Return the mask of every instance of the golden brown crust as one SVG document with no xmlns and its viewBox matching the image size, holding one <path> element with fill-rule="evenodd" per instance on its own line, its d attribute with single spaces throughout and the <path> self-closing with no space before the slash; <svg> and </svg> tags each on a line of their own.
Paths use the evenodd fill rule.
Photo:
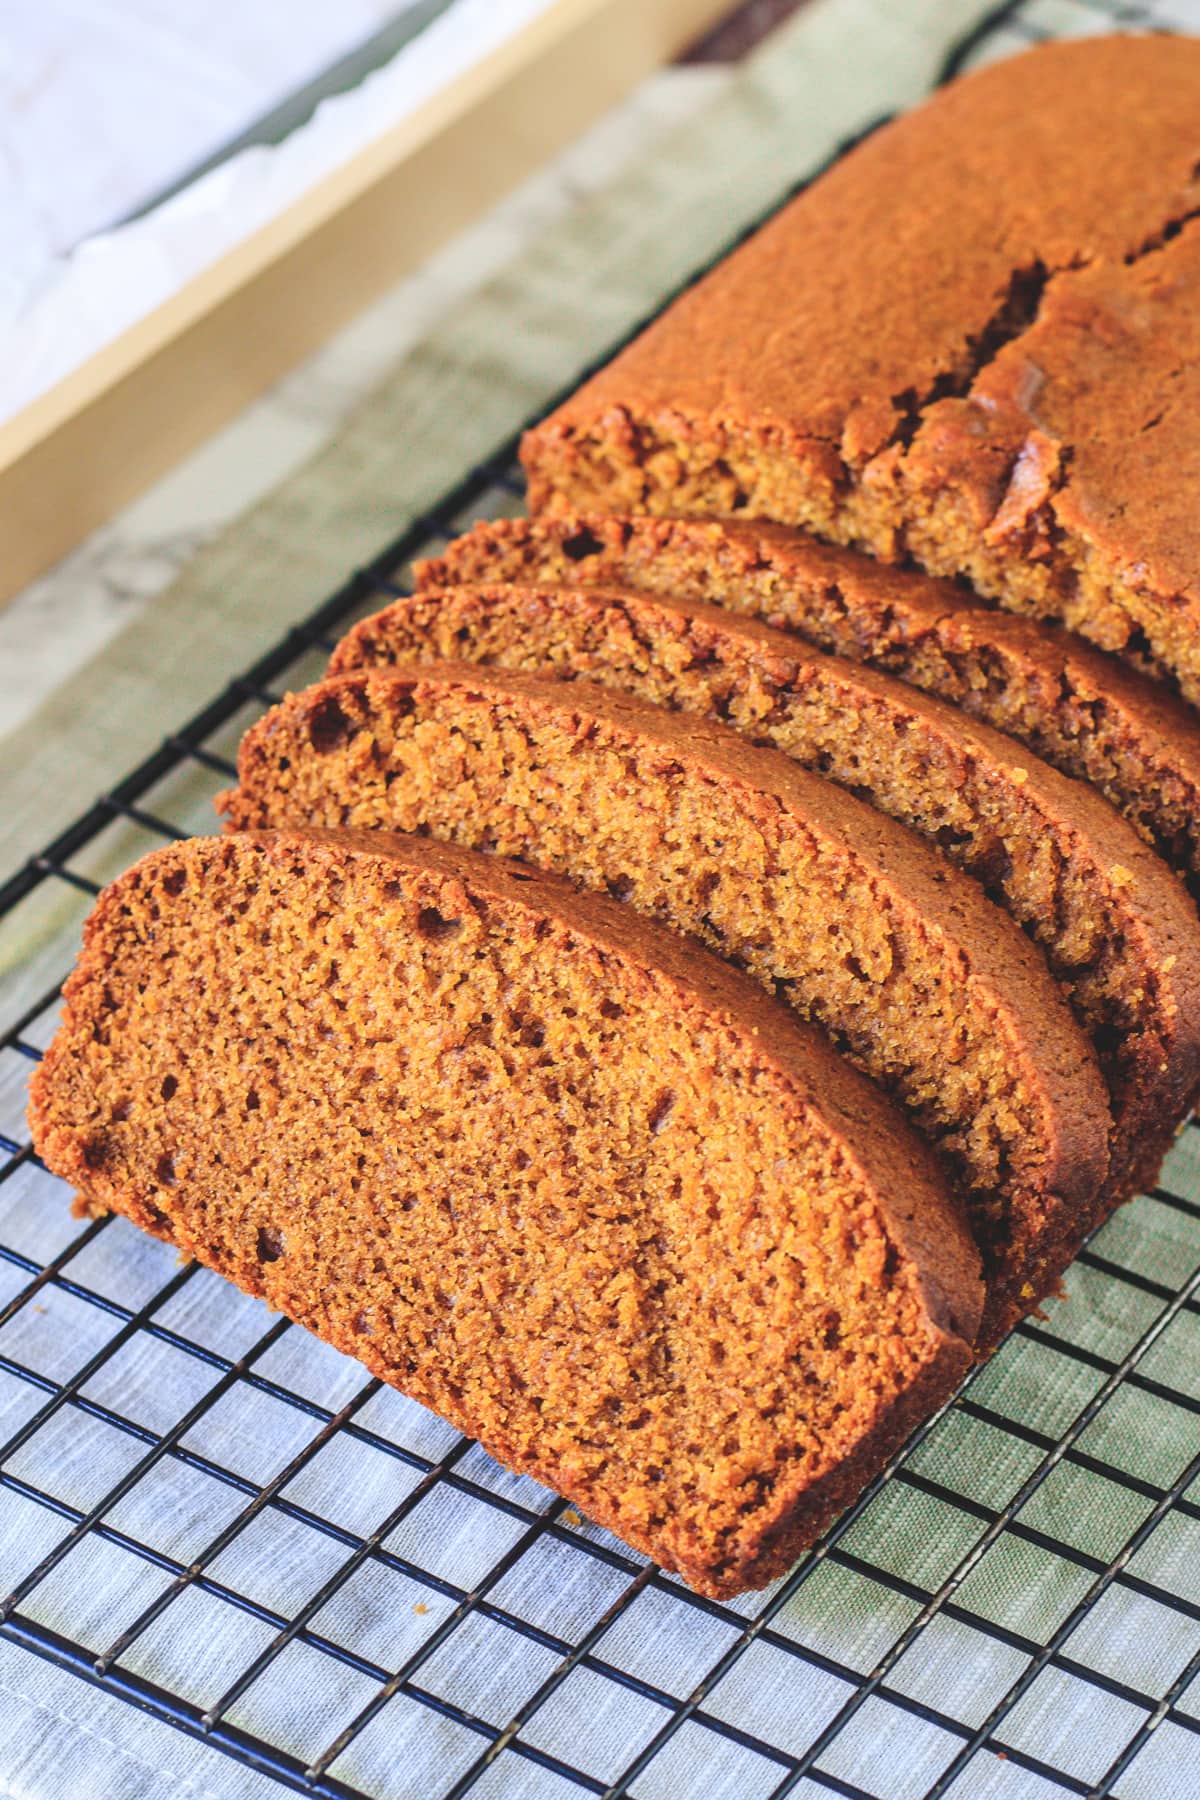
<svg viewBox="0 0 1200 1800">
<path fill-rule="evenodd" d="M 967 77 L 860 145 L 683 298 L 524 441 L 531 507 L 756 516 L 802 525 L 894 560 L 909 556 L 936 574 L 960 573 L 1010 609 L 1058 619 L 1200 699 L 1200 524 L 1194 500 L 1200 471 L 1192 426 L 1200 396 L 1194 299 L 1200 263 L 1200 43 L 1190 38 L 1113 36 L 1041 47 Z"/>
<path fill-rule="evenodd" d="M 448 666 L 332 679 L 285 701 L 246 735 L 239 763 L 241 785 L 221 802 L 235 829 L 290 824 L 402 826 L 546 863 L 595 888 L 619 875 L 629 899 L 723 950 L 829 1028 L 863 1066 L 904 1096 L 978 1195 L 977 1224 L 989 1232 L 993 1284 L 985 1342 L 1048 1291 L 1090 1221 L 1107 1163 L 1108 1109 L 1094 1057 L 1033 946 L 978 888 L 909 832 L 830 784 L 710 723 L 579 683 L 557 684 L 498 670 Z M 730 867 L 745 871 L 746 883 L 728 881 Z"/>
<path fill-rule="evenodd" d="M 755 742 L 781 749 L 937 843 L 1017 918 L 1042 949 L 1099 1052 L 1112 1097 L 1115 1126 L 1107 1198 L 1123 1200 L 1155 1178 L 1159 1161 L 1194 1104 L 1200 1072 L 1200 922 L 1182 885 L 1115 811 L 1087 787 L 1064 777 L 1003 735 L 881 672 L 816 652 L 777 630 L 692 601 L 662 600 L 614 588 L 479 583 L 438 590 L 427 587 L 358 623 L 333 653 L 331 673 L 454 657 L 474 663 L 601 683 L 673 709 L 722 719 Z"/>
<path fill-rule="evenodd" d="M 803 1547 L 964 1372 L 981 1301 L 976 1251 L 931 1157 L 868 1084 L 733 972 L 618 906 L 571 891 L 548 875 L 417 840 L 323 832 L 195 840 L 154 853 L 106 890 L 90 919 L 59 1032 L 34 1082 L 30 1116 L 40 1153 L 96 1205 L 113 1207 L 261 1295 L 473 1435 L 511 1465 L 558 1487 L 596 1518 L 713 1595 L 762 1584 Z M 461 1059 L 488 1020 L 513 1091 L 546 1130 L 563 1081 L 580 1080 L 563 1145 L 583 1141 L 595 1106 L 613 1164 L 538 1164 L 495 1135 L 495 1099 L 471 1097 L 478 1076 Z M 736 1328 L 761 1334 L 673 1374 L 673 1359 L 699 1357 L 712 1284 L 726 1280 L 719 1256 L 687 1261 L 690 1212 L 672 1168 L 729 1221 L 743 1282 L 769 1284 Z M 850 1320 L 878 1333 L 868 1383 L 844 1429 L 787 1351 L 795 1306 L 812 1308 L 813 1369 L 860 1368 Z M 785 1380 L 778 1403 L 796 1423 L 747 1412 L 743 1443 L 704 1445 L 702 1477 L 689 1442 L 699 1417 L 737 1416 L 736 1379 Z M 771 1304 L 780 1251 L 767 1220 L 800 1231 L 802 1214 L 851 1260 L 813 1244 L 811 1271 L 782 1312 Z M 647 1105 L 637 1075 L 622 1076 L 620 1042 L 645 1060 L 647 1029 L 679 1117 L 623 1137 Z M 637 1278 L 595 1262 L 607 1242 L 624 1241 L 640 1208 L 647 1285 L 636 1305 Z M 543 1017 L 554 1049 L 542 1058 L 519 1009 L 561 990 L 584 1008 Z M 510 1026 L 479 1009 L 518 972 L 525 996 Z M 606 1446 L 577 1411 L 593 1407 L 593 1381 L 612 1401 Z M 512 1278 L 525 1300 L 479 1306 L 475 1286 Z M 514 1269 L 504 1232 L 516 1227 L 522 1265 L 561 1271 L 551 1285 Z M 431 1189 L 408 1227 L 408 1157 Z M 717 1129 L 745 1133 L 741 1160 L 719 1161 Z M 400 983 L 404 1034 L 392 1040 L 385 993 Z M 673 1355 L 656 1362 L 646 1345 L 639 1305 Z M 407 1102 L 369 1101 L 409 1068 Z M 432 1057 L 451 1090 L 440 1097 L 416 1073 Z M 437 1169 L 456 1155 L 455 1174 L 439 1213 Z M 720 1188 L 726 1166 L 747 1189 L 745 1201 Z M 575 1230 L 562 1233 L 573 1187 L 581 1208 Z M 645 1420 L 623 1417 L 628 1394 L 639 1395 Z M 571 1370 L 578 1356 L 595 1364 L 579 1384 Z M 379 927 L 376 950 L 361 939 L 367 921 Z M 791 1429 L 826 1439 L 793 1447 Z M 356 1104 L 344 1098 L 347 1074 L 360 1085 Z M 671 1312 L 654 1296 L 675 1282 Z"/>
</svg>

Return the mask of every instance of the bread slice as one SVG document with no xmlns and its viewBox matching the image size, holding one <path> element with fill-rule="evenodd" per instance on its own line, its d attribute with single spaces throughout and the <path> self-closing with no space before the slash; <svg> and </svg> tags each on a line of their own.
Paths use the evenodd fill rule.
<svg viewBox="0 0 1200 1800">
<path fill-rule="evenodd" d="M 794 632 L 822 650 L 880 668 L 1015 737 L 1058 770 L 1095 787 L 1182 876 L 1200 901 L 1200 720 L 1191 708 L 1156 683 L 1058 627 L 990 609 L 955 583 L 892 567 L 790 528 L 757 521 L 566 514 L 483 521 L 415 569 L 419 589 L 440 589 L 459 582 L 507 582 L 613 586 L 709 604 Z"/>
<path fill-rule="evenodd" d="M 1200 919 L 1182 884 L 1121 817 L 1088 787 L 1060 775 L 1009 738 L 880 672 L 812 650 L 788 635 L 697 603 L 670 602 L 614 589 L 510 585 L 462 586 L 403 599 L 356 625 L 333 654 L 331 673 L 449 658 L 599 683 L 676 710 L 723 720 L 753 741 L 779 749 L 932 840 L 988 890 L 1039 944 L 1094 1044 L 1108 1084 L 1114 1125 L 1107 1187 L 1114 1203 L 1155 1182 L 1164 1154 L 1193 1108 L 1200 1079 Z"/>
<path fill-rule="evenodd" d="M 527 860 L 619 898 L 710 945 L 825 1028 L 854 1061 L 902 1101 L 969 1193 L 990 1285 L 985 1344 L 1046 1293 L 1092 1221 L 1106 1170 L 1110 1114 L 1095 1057 L 1033 945 L 975 884 L 902 827 L 776 752 L 751 746 L 727 729 L 592 686 L 454 664 L 332 678 L 282 702 L 246 733 L 239 756 L 239 786 L 220 801 L 234 829 L 298 826 L 404 829 Z"/>
<path fill-rule="evenodd" d="M 1013 611 L 1056 619 L 1200 700 L 1200 130 L 1200 41 L 1188 37 L 1114 35 L 1042 46 L 971 74 L 860 144 L 678 301 L 524 440 L 531 508 L 761 517 L 808 528 L 891 561 L 910 558 L 935 575 L 960 575 Z"/>
<path fill-rule="evenodd" d="M 726 1596 L 778 1576 L 966 1371 L 981 1295 L 975 1247 L 930 1155 L 871 1086 L 736 973 L 609 901 L 577 894 L 554 878 L 415 839 L 288 835 L 194 840 L 153 853 L 106 890 L 90 919 L 59 1032 L 34 1081 L 31 1115 L 38 1152 L 96 1208 L 112 1208 L 266 1300 L 475 1437 L 509 1466 L 545 1482 L 707 1595 Z"/>
</svg>

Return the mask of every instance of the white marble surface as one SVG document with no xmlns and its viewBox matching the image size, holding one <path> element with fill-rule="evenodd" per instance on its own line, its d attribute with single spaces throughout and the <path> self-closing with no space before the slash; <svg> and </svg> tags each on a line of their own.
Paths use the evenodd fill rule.
<svg viewBox="0 0 1200 1800">
<path fill-rule="evenodd" d="M 0 612 L 0 734 L 11 730 L 160 593 L 200 546 L 316 451 L 391 365 L 452 306 L 507 263 L 531 237 L 591 189 L 601 187 L 655 136 L 709 98 L 731 77 L 723 67 L 689 66 L 664 70 L 550 164 L 385 296 L 259 402 Z"/>
</svg>

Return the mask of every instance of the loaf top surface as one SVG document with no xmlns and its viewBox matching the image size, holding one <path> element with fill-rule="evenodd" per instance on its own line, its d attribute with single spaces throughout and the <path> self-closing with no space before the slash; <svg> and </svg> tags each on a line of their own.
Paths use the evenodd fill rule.
<svg viewBox="0 0 1200 1800">
<path fill-rule="evenodd" d="M 860 465 L 909 430 L 927 404 L 952 387 L 959 391 L 1036 304 L 1048 277 L 1099 261 L 1120 266 L 1168 238 L 1200 203 L 1200 39 L 1115 35 L 1043 46 L 958 80 L 854 149 L 686 295 L 530 436 L 592 420 L 631 401 L 641 412 L 765 422 L 787 437 L 829 442 L 849 464 Z"/>
<path fill-rule="evenodd" d="M 1139 584 L 1149 572 L 1157 588 L 1195 600 L 1200 596 L 1200 430 L 1200 218 L 1155 233 L 1152 247 L 1130 261 L 1081 257 L 1082 267 L 1063 269 L 1046 284 L 1035 319 L 980 369 L 965 398 L 945 398 L 928 408 L 904 468 L 913 487 L 936 488 L 951 479 L 972 504 L 993 546 L 1021 551 L 1051 502 L 1060 531 L 1078 536 L 1111 569 Z M 1156 653 L 1168 668 L 1182 666 L 1186 654 L 1171 656 L 1169 629 Z M 1200 151 L 1200 90 L 1188 145 Z M 1183 687 L 1194 704 L 1200 699 L 1194 675 Z M 1197 627 L 1194 613 L 1182 627 L 1193 640 Z M 1110 643 L 1121 648 L 1125 633 L 1118 631 Z"/>
<path fill-rule="evenodd" d="M 1045 46 L 965 78 L 859 146 L 681 299 L 522 443 L 532 511 L 582 505 L 637 511 L 759 515 L 813 528 L 890 560 L 909 556 L 934 573 L 963 575 L 1006 606 L 1061 621 L 1200 702 L 1200 309 L 1200 39 L 1117 36 Z"/>
<path fill-rule="evenodd" d="M 638 1543 L 715 1592 L 763 1578 L 764 1539 L 871 1440 L 906 1393 L 936 1404 L 963 1368 L 980 1298 L 975 1250 L 930 1158 L 875 1093 L 739 977 L 611 904 L 570 893 L 552 878 L 418 841 L 291 834 L 188 841 L 150 855 L 105 892 L 90 921 L 58 1035 L 34 1082 L 33 1121 L 39 1149 L 95 1205 L 111 1205 L 271 1301 Z"/>
</svg>

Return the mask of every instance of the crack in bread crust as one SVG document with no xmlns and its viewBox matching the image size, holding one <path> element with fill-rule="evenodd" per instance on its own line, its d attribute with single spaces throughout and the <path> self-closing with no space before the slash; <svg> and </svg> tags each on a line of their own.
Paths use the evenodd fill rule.
<svg viewBox="0 0 1200 1800">
<path fill-rule="evenodd" d="M 531 508 L 768 518 L 941 575 L 960 575 L 1011 611 L 1056 619 L 1200 701 L 1200 518 L 1195 507 L 1200 366 L 1200 44 L 1191 39 L 1116 37 L 1043 47 L 963 79 L 859 146 L 680 300 L 523 441 Z"/>
</svg>

